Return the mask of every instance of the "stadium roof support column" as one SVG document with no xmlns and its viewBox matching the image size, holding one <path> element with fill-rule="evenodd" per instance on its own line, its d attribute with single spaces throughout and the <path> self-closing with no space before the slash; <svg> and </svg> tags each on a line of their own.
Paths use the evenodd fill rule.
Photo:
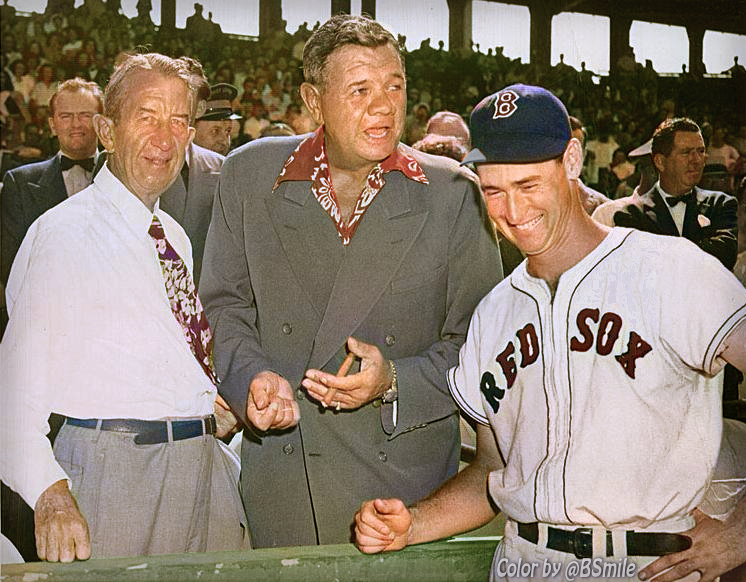
<svg viewBox="0 0 746 582">
<path fill-rule="evenodd" d="M 530 17 L 530 63 L 538 67 L 540 71 L 545 71 L 550 67 L 551 61 L 551 24 L 553 13 L 551 6 L 552 3 L 540 0 L 529 4 Z"/>
<path fill-rule="evenodd" d="M 282 0 L 260 0 L 259 5 L 259 37 L 266 38 L 282 28 L 284 25 L 282 15 Z"/>
<path fill-rule="evenodd" d="M 452 51 L 464 48 L 471 49 L 472 41 L 472 0 L 447 0 L 449 11 L 449 51 Z"/>
<path fill-rule="evenodd" d="M 625 55 L 630 45 L 630 32 L 632 21 L 630 18 L 617 15 L 611 15 L 610 20 L 610 44 L 609 42 L 610 57 L 609 64 L 610 68 L 610 72 L 615 73 L 617 69 L 617 64 L 620 58 Z"/>
<path fill-rule="evenodd" d="M 705 28 L 697 25 L 687 25 L 686 30 L 689 42 L 689 72 L 699 75 L 705 72 L 703 61 L 703 40 L 705 32 Z"/>
<path fill-rule="evenodd" d="M 161 5 L 161 27 L 171 30 L 175 29 L 176 11 L 176 0 L 162 0 Z"/>
<path fill-rule="evenodd" d="M 376 15 L 376 0 L 361 0 L 361 14 L 367 15 L 373 19 L 375 19 Z"/>
<path fill-rule="evenodd" d="M 347 14 L 351 14 L 351 0 L 331 0 L 331 14 L 333 15 L 342 13 Z"/>
</svg>

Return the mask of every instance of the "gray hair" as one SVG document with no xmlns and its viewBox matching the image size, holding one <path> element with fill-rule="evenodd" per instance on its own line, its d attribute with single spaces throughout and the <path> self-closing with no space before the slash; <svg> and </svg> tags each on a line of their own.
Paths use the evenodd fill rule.
<svg viewBox="0 0 746 582">
<path fill-rule="evenodd" d="M 104 98 L 104 115 L 117 123 L 129 94 L 129 81 L 133 73 L 140 71 L 153 71 L 166 77 L 181 79 L 187 86 L 189 93 L 190 125 L 194 120 L 196 115 L 200 88 L 204 87 L 207 82 L 201 64 L 194 59 L 187 57 L 173 58 L 157 53 L 134 54 L 130 53 L 124 53 L 118 57 L 115 68 L 106 87 Z"/>
<path fill-rule="evenodd" d="M 344 14 L 334 15 L 316 30 L 305 44 L 303 52 L 303 67 L 304 77 L 306 81 L 320 88 L 324 87 L 327 75 L 326 67 L 330 56 L 335 50 L 347 45 L 354 45 L 373 48 L 390 44 L 397 49 L 398 55 L 404 70 L 404 59 L 401 52 L 401 48 L 396 38 L 378 22 L 364 16 Z"/>
</svg>

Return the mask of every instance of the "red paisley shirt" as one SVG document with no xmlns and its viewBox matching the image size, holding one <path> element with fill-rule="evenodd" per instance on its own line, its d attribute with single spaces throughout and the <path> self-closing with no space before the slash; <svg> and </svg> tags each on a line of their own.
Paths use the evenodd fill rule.
<svg viewBox="0 0 746 582">
<path fill-rule="evenodd" d="M 332 183 L 326 154 L 323 125 L 310 136 L 301 142 L 287 160 L 274 185 L 273 191 L 284 181 L 311 181 L 311 189 L 318 202 L 331 218 L 344 245 L 348 245 L 367 209 L 385 184 L 384 174 L 393 171 L 400 171 L 409 179 L 425 184 L 429 183 L 422 169 L 416 160 L 405 152 L 400 144 L 392 154 L 374 167 L 368 175 L 366 184 L 359 196 L 354 211 L 346 223 L 342 217 Z"/>
</svg>

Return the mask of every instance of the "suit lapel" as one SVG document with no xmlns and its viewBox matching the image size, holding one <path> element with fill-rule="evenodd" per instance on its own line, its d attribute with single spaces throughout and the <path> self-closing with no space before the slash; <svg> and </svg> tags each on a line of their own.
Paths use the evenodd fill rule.
<svg viewBox="0 0 746 582">
<path fill-rule="evenodd" d="M 187 197 L 187 190 L 180 174 L 179 174 L 173 184 L 160 196 L 159 203 L 159 207 L 166 212 L 182 225 L 186 209 Z M 190 166 L 190 181 L 192 178 L 192 169 Z"/>
<path fill-rule="evenodd" d="M 32 212 L 37 216 L 67 199 L 67 191 L 62 175 L 59 155 L 56 155 L 51 161 L 48 167 L 40 177 L 38 183 L 29 183 L 30 202 L 33 207 Z"/>
<path fill-rule="evenodd" d="M 669 210 L 668 206 L 656 187 L 653 187 L 643 198 L 646 212 L 657 223 L 664 234 L 675 236 L 681 236 Z"/>
<path fill-rule="evenodd" d="M 322 322 L 317 333 L 309 362 L 309 367 L 323 367 L 337 352 L 349 336 L 354 334 L 386 289 L 410 248 L 419 235 L 427 219 L 427 213 L 411 214 L 408 188 L 415 187 L 399 171 L 386 174 L 386 184 L 365 214 L 349 246 L 336 276 Z"/>
<path fill-rule="evenodd" d="M 341 245 L 331 220 L 312 195 L 308 181 L 288 181 L 282 183 L 274 193 L 265 202 L 272 224 L 283 250 L 284 256 L 298 283 L 298 287 L 306 294 L 306 298 L 316 311 L 319 320 L 325 308 L 327 296 L 318 293 L 319 278 L 330 276 L 330 265 L 338 263 L 338 255 L 342 252 Z"/>
<path fill-rule="evenodd" d="M 692 241 L 696 236 L 701 227 L 698 221 L 699 214 L 707 214 L 708 205 L 706 201 L 700 198 L 701 190 L 696 186 L 693 191 L 693 195 L 687 205 L 682 231 L 682 235 Z"/>
</svg>

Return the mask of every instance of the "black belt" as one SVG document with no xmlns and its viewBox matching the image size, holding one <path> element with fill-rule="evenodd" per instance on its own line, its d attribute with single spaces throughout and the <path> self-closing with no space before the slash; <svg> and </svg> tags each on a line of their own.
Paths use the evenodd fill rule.
<svg viewBox="0 0 746 582">
<path fill-rule="evenodd" d="M 74 426 L 98 430 L 134 434 L 134 444 L 155 444 L 169 442 L 169 424 L 171 428 L 172 441 L 176 441 L 198 437 L 204 435 L 214 435 L 216 431 L 216 421 L 214 415 L 210 415 L 202 419 L 157 421 L 130 419 L 81 419 L 66 417 L 66 423 Z"/>
<path fill-rule="evenodd" d="M 682 534 L 651 532 L 644 532 L 626 531 L 627 556 L 661 556 L 674 553 L 688 549 L 692 543 L 690 538 Z M 548 526 L 548 537 L 546 547 L 558 551 L 573 554 L 580 559 L 593 557 L 593 539 L 592 528 L 582 527 L 571 530 L 560 529 Z M 518 535 L 527 541 L 537 544 L 539 536 L 539 525 L 536 521 L 528 524 L 518 523 Z M 611 531 L 606 531 L 606 556 L 614 556 L 614 551 Z"/>
</svg>

